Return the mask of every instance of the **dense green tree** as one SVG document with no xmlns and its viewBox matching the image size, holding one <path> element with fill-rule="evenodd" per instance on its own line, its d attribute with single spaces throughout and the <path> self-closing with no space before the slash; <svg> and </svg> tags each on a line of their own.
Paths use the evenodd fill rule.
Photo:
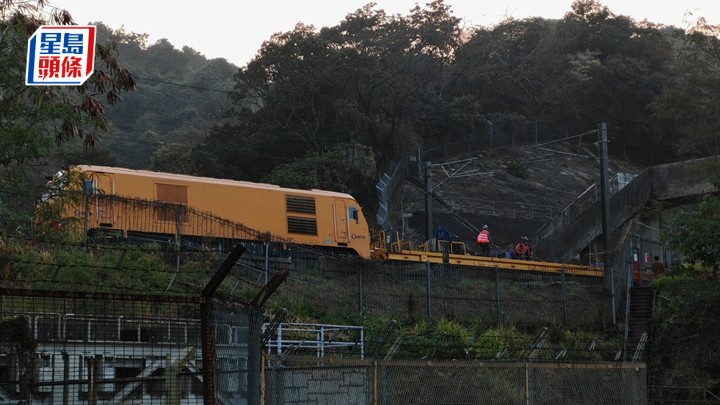
<svg viewBox="0 0 720 405">
<path fill-rule="evenodd" d="M 520 20 L 509 19 L 492 28 L 479 28 L 459 50 L 453 73 L 452 97 L 477 96 L 483 108 L 482 114 L 498 129 L 508 133 L 521 133 L 530 121 L 545 121 L 547 130 L 572 134 L 584 132 L 601 122 L 608 122 L 613 148 L 617 151 L 637 151 L 643 143 L 642 154 L 647 150 L 648 142 L 658 142 L 658 125 L 647 112 L 647 106 L 660 94 L 667 79 L 672 58 L 672 45 L 663 32 L 651 25 L 639 25 L 627 17 L 614 15 L 608 8 L 595 1 L 574 1 L 571 11 L 561 20 L 550 21 L 539 18 Z"/>
<path fill-rule="evenodd" d="M 196 174 L 198 170 L 191 155 L 192 151 L 186 144 L 180 143 L 169 143 L 161 147 L 154 153 L 150 159 L 149 170 L 191 175 Z"/>
<path fill-rule="evenodd" d="M 457 59 L 453 69 L 453 79 L 451 87 L 451 97 L 461 100 L 469 96 L 477 99 L 477 105 L 483 107 L 473 113 L 480 118 L 479 122 L 474 124 L 475 137 L 487 137 L 491 130 L 497 134 L 500 130 L 512 133 L 514 124 L 536 120 L 548 120 L 558 91 L 556 80 L 558 73 L 564 70 L 558 65 L 564 62 L 564 55 L 556 54 L 557 45 L 552 43 L 556 23 L 538 18 L 522 20 L 507 19 L 491 29 L 477 29 L 472 36 L 458 51 Z M 454 126 L 462 132 L 463 128 Z"/>
<path fill-rule="evenodd" d="M 720 373 L 720 341 L 717 337 L 717 320 L 720 315 L 720 285 L 717 279 L 711 280 L 692 274 L 681 273 L 659 279 L 655 284 L 657 293 L 656 310 L 654 317 L 654 328 L 648 359 L 648 384 L 667 387 L 701 387 L 708 390 L 715 396 L 720 396 L 720 383 L 717 378 Z M 668 395 L 663 399 L 669 402 L 674 399 L 684 402 L 700 401 L 708 395 L 701 390 L 694 390 L 689 393 L 683 390 L 668 390 Z"/>
<path fill-rule="evenodd" d="M 666 240 L 671 248 L 686 256 L 688 262 L 697 263 L 707 268 L 711 268 L 713 276 L 716 280 L 720 266 L 720 198 L 708 194 L 700 203 L 696 211 L 682 213 L 672 220 L 670 230 L 666 235 Z"/>
<path fill-rule="evenodd" d="M 99 42 L 96 46 L 96 71 L 83 85 L 70 87 L 54 86 L 26 86 L 24 82 L 27 43 L 29 36 L 42 24 L 66 25 L 75 23 L 66 10 L 54 10 L 47 15 L 44 2 L 37 3 L 8 1 L 0 3 L 0 97 L 0 192 L 3 202 L 0 206 L 0 219 L 5 221 L 4 226 L 30 223 L 25 216 L 32 207 L 31 201 L 36 190 L 29 190 L 25 185 L 39 166 L 43 172 L 46 163 L 55 156 L 59 147 L 79 139 L 86 149 L 95 147 L 102 132 L 107 129 L 106 104 L 113 105 L 119 101 L 122 93 L 135 88 L 135 81 L 132 75 L 118 63 L 116 45 Z"/>
<path fill-rule="evenodd" d="M 228 124 L 216 129 L 199 149 L 216 157 L 216 161 L 230 176 L 256 179 L 271 171 L 279 162 L 266 156 L 280 156 L 291 161 L 308 156 L 322 156 L 337 144 L 354 142 L 371 147 L 380 169 L 416 143 L 421 135 L 432 136 L 435 117 L 430 113 L 439 102 L 446 75 L 444 71 L 452 59 L 460 39 L 459 19 L 452 17 L 449 8 L 441 1 L 436 1 L 423 8 L 415 7 L 407 17 L 389 15 L 370 4 L 350 14 L 338 25 L 317 30 L 299 23 L 293 31 L 277 34 L 263 44 L 256 58 L 239 72 L 233 97 L 234 111 Z"/>
<path fill-rule="evenodd" d="M 654 102 L 652 106 L 657 117 L 665 124 L 664 128 L 665 132 L 680 134 L 676 140 L 682 155 L 686 157 L 720 155 L 720 147 L 720 111 L 720 25 L 708 25 L 704 19 L 699 19 L 688 35 L 676 31 L 675 35 L 678 39 L 676 47 L 677 51 L 677 58 L 673 68 L 672 80 L 661 95 Z"/>
<path fill-rule="evenodd" d="M 537 18 L 522 20 L 505 20 L 492 29 L 478 29 L 471 38 L 458 52 L 458 56 L 454 72 L 455 92 L 461 94 L 465 93 L 476 94 L 483 99 L 483 105 L 492 104 L 493 111 L 517 111 L 517 107 L 529 108 L 528 114 L 533 114 L 543 105 L 536 103 L 547 84 L 548 73 L 553 72 L 553 64 L 558 63 L 556 55 L 546 56 L 542 54 L 543 42 L 552 32 L 554 23 Z"/>
<path fill-rule="evenodd" d="M 202 171 L 198 167 L 198 160 L 195 156 L 193 146 L 197 145 L 206 137 L 206 132 L 204 128 L 192 127 L 183 127 L 185 128 L 175 130 L 169 134 L 168 138 L 174 140 L 164 144 L 157 149 L 150 158 L 149 169 L 157 171 L 192 175 L 196 175 Z"/>
<path fill-rule="evenodd" d="M 322 189 L 348 193 L 352 193 L 355 198 L 363 202 L 362 206 L 368 208 L 372 206 L 371 193 L 373 189 L 367 187 L 375 178 L 375 164 L 371 149 L 358 144 L 338 144 L 328 151 L 321 154 L 311 153 L 298 160 L 276 166 L 270 174 L 262 180 L 266 182 L 290 188 L 309 189 Z"/>
<path fill-rule="evenodd" d="M 646 111 L 655 98 L 661 93 L 668 79 L 669 69 L 672 59 L 672 47 L 666 36 L 656 26 L 640 25 L 628 17 L 613 14 L 608 8 L 593 0 L 577 0 L 572 5 L 572 11 L 560 21 L 557 34 L 565 38 L 562 49 L 567 55 L 567 73 L 557 77 L 562 81 L 557 83 L 563 90 L 557 111 L 569 111 L 568 121 L 573 131 L 580 132 L 592 126 L 592 122 L 607 122 L 612 149 L 642 159 L 644 154 L 650 151 L 658 126 Z"/>
<path fill-rule="evenodd" d="M 84 150 L 75 152 L 69 151 L 63 155 L 61 160 L 62 162 L 61 166 L 64 167 L 71 165 L 76 165 L 85 164 L 107 166 L 117 166 L 117 156 L 111 153 L 110 151 L 95 148 L 90 150 Z"/>
<path fill-rule="evenodd" d="M 98 22 L 98 37 L 116 43 L 119 54 L 127 62 L 138 81 L 137 91 L 126 95 L 125 101 L 108 113 L 107 118 L 113 123 L 100 147 L 113 152 L 117 157 L 117 165 L 134 168 L 146 168 L 150 163 L 150 157 L 164 144 L 181 142 L 176 137 L 200 129 L 205 132 L 213 125 L 218 124 L 228 106 L 228 93 L 233 87 L 232 77 L 238 68 L 223 59 L 208 60 L 198 52 L 188 46 L 178 50 L 164 38 L 152 44 L 147 44 L 147 35 L 128 32 L 122 29 L 113 30 Z M 196 142 L 187 144 L 191 149 Z"/>
</svg>

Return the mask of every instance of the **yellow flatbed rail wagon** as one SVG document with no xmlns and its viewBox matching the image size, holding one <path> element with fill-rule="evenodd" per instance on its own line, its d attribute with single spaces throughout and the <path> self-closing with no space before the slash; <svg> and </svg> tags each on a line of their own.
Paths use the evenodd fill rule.
<svg viewBox="0 0 720 405">
<path fill-rule="evenodd" d="M 493 257 L 478 256 L 467 253 L 463 242 L 439 241 L 440 251 L 429 250 L 427 242 L 416 247 L 410 242 L 397 241 L 386 247 L 384 234 L 380 232 L 371 236 L 373 256 L 385 260 L 411 262 L 428 262 L 436 264 L 448 264 L 473 267 L 496 268 L 507 270 L 532 271 L 557 274 L 564 273 L 570 275 L 592 277 L 603 277 L 604 273 L 603 268 L 592 266 L 531 260 L 523 260 Z"/>
</svg>

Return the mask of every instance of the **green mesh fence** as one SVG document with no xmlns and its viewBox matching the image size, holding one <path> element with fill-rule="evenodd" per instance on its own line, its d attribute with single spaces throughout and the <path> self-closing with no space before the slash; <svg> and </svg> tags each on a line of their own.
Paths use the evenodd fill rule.
<svg viewBox="0 0 720 405">
<path fill-rule="evenodd" d="M 335 359 L 329 360 L 272 357 L 268 359 L 263 388 L 262 404 L 271 404 L 467 404 L 646 404 L 646 368 L 640 364 L 600 363 L 518 363 L 459 361 L 409 361 L 405 360 L 375 361 L 351 361 Z"/>
<path fill-rule="evenodd" d="M 488 325 L 563 325 L 575 328 L 599 328 L 611 319 L 611 301 L 599 278 L 564 276 L 560 274 L 543 274 L 538 272 L 505 270 L 464 266 L 405 262 L 357 262 L 340 258 L 326 257 L 303 260 L 294 257 L 291 264 L 269 263 L 267 276 L 262 261 L 242 263 L 244 267 L 233 274 L 243 280 L 240 293 L 250 296 L 266 278 L 286 267 L 291 269 L 290 275 L 281 288 L 282 293 L 269 300 L 269 307 L 284 307 L 296 314 L 306 310 L 321 314 L 349 314 L 367 312 L 387 318 L 414 321 L 451 319 Z"/>
</svg>

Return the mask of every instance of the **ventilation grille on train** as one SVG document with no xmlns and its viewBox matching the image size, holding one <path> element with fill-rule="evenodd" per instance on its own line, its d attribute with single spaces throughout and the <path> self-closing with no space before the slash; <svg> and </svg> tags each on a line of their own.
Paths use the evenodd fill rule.
<svg viewBox="0 0 720 405">
<path fill-rule="evenodd" d="M 288 217 L 288 232 L 296 234 L 317 235 L 317 221 L 313 218 Z"/>
<path fill-rule="evenodd" d="M 310 214 L 316 214 L 316 209 L 315 200 L 316 199 L 312 198 L 293 196 L 288 195 L 286 198 L 286 202 L 287 212 L 301 213 Z"/>
</svg>

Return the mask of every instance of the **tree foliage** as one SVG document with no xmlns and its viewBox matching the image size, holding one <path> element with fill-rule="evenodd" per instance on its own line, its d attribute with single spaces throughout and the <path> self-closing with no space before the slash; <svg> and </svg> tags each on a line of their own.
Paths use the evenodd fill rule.
<svg viewBox="0 0 720 405">
<path fill-rule="evenodd" d="M 350 14 L 338 25 L 317 30 L 313 27 L 299 24 L 292 31 L 276 34 L 263 44 L 256 58 L 238 73 L 233 99 L 234 105 L 233 123 L 211 133 L 204 147 L 218 156 L 218 164 L 226 168 L 227 173 L 254 173 L 271 171 L 277 161 L 268 161 L 265 156 L 276 155 L 292 160 L 315 154 L 320 156 L 337 144 L 356 142 L 371 147 L 378 163 L 382 167 L 416 142 L 416 135 L 424 126 L 417 122 L 423 120 L 424 103 L 437 98 L 436 93 L 442 86 L 444 68 L 452 59 L 460 37 L 459 20 L 451 16 L 449 7 L 441 1 L 436 1 L 423 8 L 415 7 L 407 17 L 389 15 L 370 4 Z M 216 149 L 220 145 L 233 151 Z M 240 160 L 233 158 L 239 155 L 247 158 Z"/>
<path fill-rule="evenodd" d="M 66 10 L 53 10 L 45 20 L 44 1 L 38 3 L 5 1 L 0 4 L 0 96 L 0 197 L 12 195 L 15 202 L 25 205 L 25 212 L 32 206 L 29 202 L 30 197 L 21 192 L 34 168 L 45 164 L 56 155 L 55 148 L 79 139 L 86 150 L 97 146 L 101 133 L 108 129 L 109 123 L 106 117 L 106 106 L 118 104 L 122 94 L 135 89 L 135 79 L 117 60 L 117 49 L 114 44 L 98 43 L 96 47 L 97 68 L 93 75 L 81 86 L 64 87 L 60 86 L 26 86 L 24 80 L 26 57 L 26 45 L 29 37 L 43 24 L 67 25 L 75 24 L 71 16 Z M 23 215 L 17 216 L 15 208 L 4 205 L 0 209 L 5 225 L 24 225 L 28 223 Z"/>
<path fill-rule="evenodd" d="M 650 106 L 671 132 L 683 134 L 678 143 L 682 156 L 687 157 L 716 155 L 720 154 L 720 122 L 717 118 L 720 114 L 720 26 L 709 25 L 701 17 L 687 34 L 675 32 L 677 43 L 677 57 L 674 64 L 671 79 L 661 95 Z"/>
<path fill-rule="evenodd" d="M 317 189 L 332 190 L 347 193 L 354 192 L 355 197 L 370 202 L 370 190 L 363 187 L 371 183 L 374 178 L 375 168 L 372 151 L 368 148 L 358 144 L 340 144 L 321 154 L 313 152 L 302 158 L 292 162 L 279 165 L 266 177 L 264 181 L 286 187 L 304 189 Z"/>
<path fill-rule="evenodd" d="M 11 2 L 3 2 L 0 6 L 0 26 L 2 30 L 0 36 L 1 60 L 3 68 L 0 74 L 0 89 L 2 93 L 0 104 L 3 112 L 1 125 L 4 154 L 0 158 L 0 165 L 6 167 L 27 164 L 45 156 L 53 142 L 61 144 L 76 138 L 81 139 L 86 149 L 94 147 L 99 139 L 99 132 L 108 128 L 104 102 L 111 105 L 119 101 L 123 92 L 135 89 L 134 77 L 116 61 L 117 49 L 113 44 L 97 44 L 97 56 L 101 66 L 83 85 L 70 87 L 54 86 L 31 87 L 24 84 L 24 77 L 26 58 L 26 44 L 30 35 L 43 24 L 71 25 L 75 23 L 67 11 L 54 11 L 47 22 L 40 17 L 42 9 L 23 2 L 16 6 Z"/>
<path fill-rule="evenodd" d="M 581 133 L 603 121 L 608 123 L 614 152 L 623 151 L 637 160 L 643 153 L 638 146 L 649 141 L 662 145 L 654 134 L 658 129 L 651 115 L 645 112 L 646 108 L 661 92 L 668 75 L 672 52 L 671 43 L 656 27 L 639 25 L 627 17 L 614 15 L 608 8 L 595 1 L 576 1 L 563 19 L 555 21 L 533 18 L 522 20 L 509 19 L 492 28 L 479 30 L 460 48 L 454 71 L 454 95 L 461 97 L 470 91 L 480 96 L 485 115 L 495 126 L 510 132 L 518 131 L 507 127 L 510 122 L 503 116 L 524 117 L 525 121 L 547 121 L 548 130 L 569 133 Z"/>
<path fill-rule="evenodd" d="M 700 20 L 689 33 L 618 15 L 595 0 L 576 0 L 562 19 L 508 19 L 493 27 L 464 27 L 446 2 L 439 0 L 409 9 L 406 15 L 389 15 L 372 2 L 352 12 L 336 25 L 318 29 L 299 23 L 293 29 L 273 35 L 265 41 L 254 59 L 240 69 L 221 59 L 208 60 L 191 48 L 176 49 L 165 39 L 149 45 L 146 35 L 111 29 L 97 22 L 99 40 L 115 43 L 113 49 L 131 62 L 141 90 L 123 95 L 126 102 L 104 112 L 102 119 L 86 114 L 81 121 L 55 119 L 65 113 L 45 103 L 33 103 L 33 110 L 15 109 L 27 115 L 40 114 L 53 124 L 57 139 L 44 129 L 23 134 L 32 140 L 26 147 L 8 127 L 4 134 L 8 156 L 47 156 L 56 139 L 68 141 L 69 134 L 92 143 L 101 128 L 108 130 L 97 154 L 72 150 L 62 163 L 106 162 L 124 166 L 257 181 L 297 175 L 307 179 L 318 178 L 303 160 L 328 157 L 337 145 L 356 143 L 371 149 L 378 173 L 418 148 L 426 151 L 453 143 L 476 147 L 478 139 L 496 137 L 513 140 L 531 131 L 556 138 L 584 132 L 602 122 L 608 122 L 611 151 L 647 163 L 660 163 L 675 159 L 678 149 L 692 155 L 716 151 L 717 131 L 717 28 Z M 373 188 L 371 175 L 364 184 L 353 184 L 352 194 Z M 90 102 L 76 105 L 97 109 L 105 106 Z M 13 69 L 0 71 L 4 83 Z M 17 53 L 15 72 L 24 65 Z"/>
<path fill-rule="evenodd" d="M 720 198 L 708 194 L 700 203 L 696 211 L 682 213 L 674 218 L 665 237 L 671 248 L 686 256 L 689 262 L 699 264 L 712 269 L 713 273 L 713 278 L 717 279 L 720 262 Z"/>
<path fill-rule="evenodd" d="M 29 393 L 29 388 L 28 384 L 34 381 L 36 369 L 36 354 L 37 342 L 34 337 L 29 318 L 24 316 L 20 316 L 13 318 L 6 318 L 0 319 L 0 345 L 3 349 L 3 353 L 16 355 L 17 361 L 18 380 L 19 394 L 21 398 L 25 398 Z"/>
<path fill-rule="evenodd" d="M 717 280 L 709 280 L 699 277 L 684 275 L 675 275 L 671 277 L 664 277 L 657 281 L 658 298 L 657 303 L 657 310 L 654 316 L 655 324 L 648 367 L 649 371 L 649 383 L 655 385 L 682 387 L 704 387 L 716 395 L 720 395 L 720 382 L 717 377 L 720 373 L 720 341 L 717 337 L 717 320 L 720 315 L 720 285 Z M 679 399 L 702 399 L 698 398 L 677 398 Z"/>
</svg>

